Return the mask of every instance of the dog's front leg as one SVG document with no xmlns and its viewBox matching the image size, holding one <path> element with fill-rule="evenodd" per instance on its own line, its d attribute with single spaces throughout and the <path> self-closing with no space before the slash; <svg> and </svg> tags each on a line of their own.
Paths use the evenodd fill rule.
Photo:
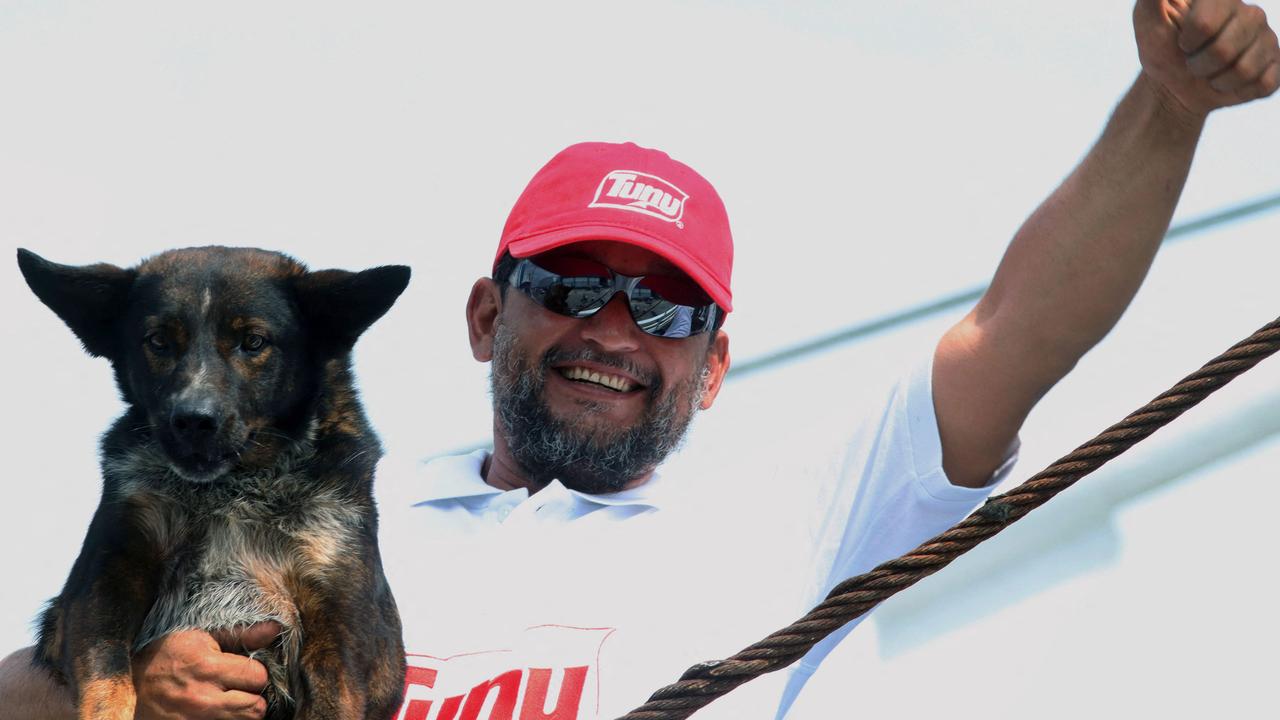
<svg viewBox="0 0 1280 720">
<path fill-rule="evenodd" d="M 364 720 L 368 693 L 363 681 L 365 673 L 356 650 L 361 643 L 355 628 L 348 625 L 353 616 L 351 607 L 353 599 L 324 596 L 314 590 L 299 600 L 304 640 L 301 651 L 299 676 L 304 686 L 294 720 Z"/>
<path fill-rule="evenodd" d="M 379 566 L 352 562 L 342 576 L 351 582 L 340 590 L 327 584 L 315 583 L 298 597 L 303 638 L 299 676 L 303 686 L 295 720 L 391 720 L 399 709 L 404 686 L 405 658 L 398 615 Z M 377 562 L 377 554 L 372 554 L 373 563 Z"/>
<path fill-rule="evenodd" d="M 154 549 L 128 522 L 103 504 L 98 509 L 81 552 L 63 590 L 46 611 L 40 633 L 37 660 L 52 669 L 73 687 L 80 720 L 132 720 L 137 697 L 132 681 L 131 662 L 133 644 L 154 598 L 160 561 Z"/>
<path fill-rule="evenodd" d="M 71 599 L 67 605 L 65 618 L 63 671 L 74 689 L 80 720 L 129 720 L 133 719 L 136 700 L 131 666 L 133 638 L 143 618 L 132 609 L 150 605 L 126 583 L 113 582 L 108 574 L 99 578 L 89 593 Z"/>
<path fill-rule="evenodd" d="M 72 665 L 77 691 L 78 720 L 133 720 L 136 703 L 136 693 L 132 681 L 129 649 L 125 643 L 100 641 L 92 644 L 85 643 L 88 647 L 88 654 L 72 659 Z"/>
</svg>

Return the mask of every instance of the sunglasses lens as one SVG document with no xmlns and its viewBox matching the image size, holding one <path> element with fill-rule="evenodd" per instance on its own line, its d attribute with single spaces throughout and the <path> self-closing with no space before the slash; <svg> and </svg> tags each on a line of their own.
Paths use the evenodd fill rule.
<svg viewBox="0 0 1280 720">
<path fill-rule="evenodd" d="M 518 285 L 529 297 L 551 311 L 571 317 L 586 317 L 599 310 L 613 294 L 612 280 L 606 269 L 603 274 L 595 274 L 591 268 L 560 268 L 561 262 L 550 268 L 543 267 L 526 260 L 519 271 L 520 279 Z"/>
<path fill-rule="evenodd" d="M 663 302 L 662 304 L 642 309 L 633 307 L 633 317 L 640 328 L 646 333 L 660 337 L 677 338 L 687 337 L 693 333 L 690 308 Z"/>
<path fill-rule="evenodd" d="M 604 306 L 613 293 L 613 289 L 607 280 L 596 278 L 562 278 L 561 282 L 551 286 L 544 304 L 547 308 L 558 313 L 575 317 L 586 317 L 592 315 Z"/>
<path fill-rule="evenodd" d="M 637 287 L 629 297 L 632 318 L 645 333 L 661 337 L 682 338 L 694 333 L 694 329 L 691 324 L 693 309 L 667 300 L 642 287 Z"/>
<path fill-rule="evenodd" d="M 613 273 L 608 267 L 590 260 L 572 257 L 540 259 L 538 264 L 524 259 L 513 275 L 513 283 L 533 300 L 552 312 L 575 318 L 589 317 L 603 308 L 619 289 Z M 643 332 L 659 337 L 682 338 L 711 329 L 716 320 L 715 305 L 697 285 L 686 279 L 654 275 L 643 277 L 628 296 L 632 317 Z"/>
</svg>

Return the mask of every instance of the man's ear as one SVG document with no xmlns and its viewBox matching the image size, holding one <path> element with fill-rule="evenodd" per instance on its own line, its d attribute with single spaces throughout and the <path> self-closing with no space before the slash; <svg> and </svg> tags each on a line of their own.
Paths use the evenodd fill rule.
<svg viewBox="0 0 1280 720">
<path fill-rule="evenodd" d="M 25 249 L 18 249 L 17 256 L 19 267 L 30 288 L 42 302 L 57 314 L 79 338 L 86 352 L 93 356 L 113 357 L 117 348 L 116 321 L 124 313 L 136 273 L 105 263 L 83 266 L 70 266 L 51 262 Z"/>
<path fill-rule="evenodd" d="M 321 350 L 327 353 L 341 354 L 350 350 L 360 335 L 387 311 L 406 288 L 411 274 L 410 267 L 398 265 L 378 267 L 358 272 L 331 269 L 305 273 L 294 281 L 294 290 L 303 319 Z"/>
<path fill-rule="evenodd" d="M 466 312 L 470 345 L 475 359 L 482 362 L 491 361 L 496 322 L 502 306 L 502 296 L 501 287 L 490 278 L 480 278 L 474 284 L 467 303 Z"/>
<path fill-rule="evenodd" d="M 729 338 L 723 330 L 716 330 L 715 335 L 707 351 L 707 367 L 709 371 L 708 382 L 700 403 L 702 410 L 711 409 L 730 367 Z"/>
</svg>

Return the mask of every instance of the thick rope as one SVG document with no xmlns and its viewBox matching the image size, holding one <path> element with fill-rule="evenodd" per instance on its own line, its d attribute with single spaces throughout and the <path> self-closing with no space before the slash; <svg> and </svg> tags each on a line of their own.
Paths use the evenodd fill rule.
<svg viewBox="0 0 1280 720">
<path fill-rule="evenodd" d="M 1158 397 L 1009 492 L 996 496 L 960 523 L 907 554 L 838 584 L 822 603 L 794 623 L 726 659 L 698 664 L 688 669 L 677 682 L 657 690 L 646 703 L 619 720 L 680 720 L 746 681 L 793 663 L 829 634 L 891 596 L 946 566 L 959 556 L 1000 531 L 1174 419 L 1243 372 L 1280 349 L 1280 317 L 1201 368 Z"/>
</svg>

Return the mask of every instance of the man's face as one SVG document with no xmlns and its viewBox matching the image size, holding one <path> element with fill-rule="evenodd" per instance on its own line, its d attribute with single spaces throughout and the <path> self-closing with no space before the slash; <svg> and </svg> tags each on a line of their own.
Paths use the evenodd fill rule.
<svg viewBox="0 0 1280 720">
<path fill-rule="evenodd" d="M 528 479 L 538 487 L 556 478 L 568 487 L 590 493 L 615 492 L 643 480 L 681 441 L 696 409 L 709 406 L 727 368 L 727 339 L 720 333 L 680 339 L 657 338 L 640 331 L 630 316 L 625 297 L 615 295 L 605 307 L 587 319 L 564 317 L 543 308 L 515 289 L 508 289 L 492 327 L 491 378 L 497 430 Z M 571 257 L 589 260 L 627 275 L 681 275 L 678 270 L 659 257 L 641 249 L 617 243 L 588 242 L 562 248 L 542 257 L 547 263 Z"/>
</svg>

